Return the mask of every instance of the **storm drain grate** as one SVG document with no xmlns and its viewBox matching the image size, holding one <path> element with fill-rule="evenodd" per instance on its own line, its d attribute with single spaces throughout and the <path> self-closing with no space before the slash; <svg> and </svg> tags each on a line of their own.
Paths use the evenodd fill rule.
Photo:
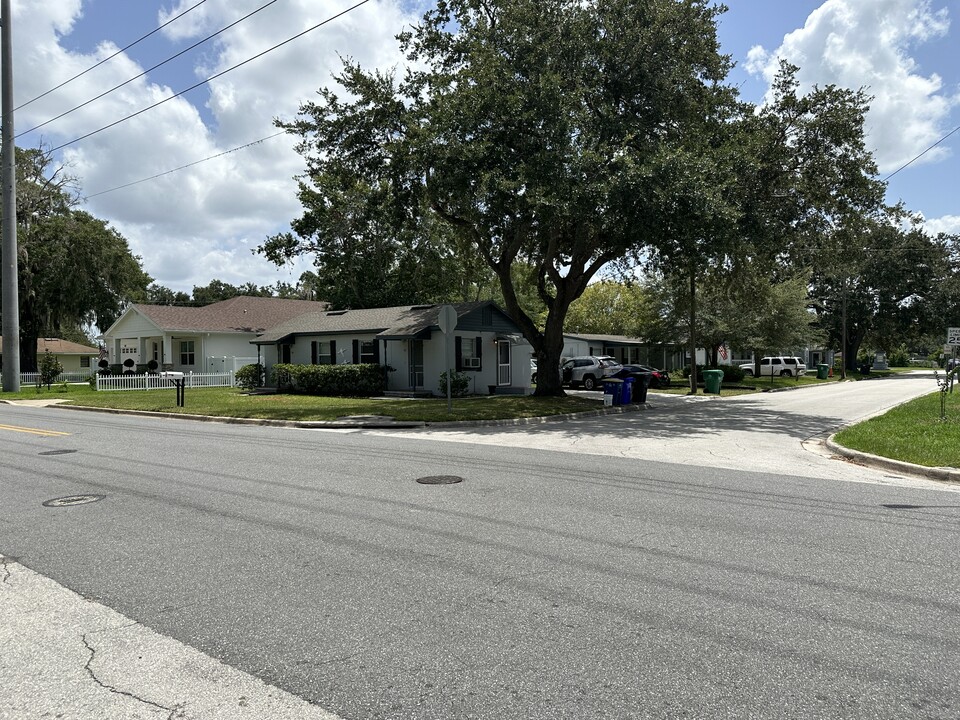
<svg viewBox="0 0 960 720">
<path fill-rule="evenodd" d="M 41 456 L 51 456 L 69 454 L 75 453 L 78 451 L 74 449 L 61 449 L 57 450 L 53 450 L 41 452 L 38 454 Z"/>
<path fill-rule="evenodd" d="M 50 507 L 68 507 L 78 505 L 87 504 L 99 501 L 105 498 L 105 495 L 75 495 L 51 499 L 42 503 L 43 506 Z"/>
<path fill-rule="evenodd" d="M 443 475 L 441 476 L 430 476 L 418 478 L 416 482 L 420 484 L 431 485 L 442 485 L 459 483 L 463 481 L 463 477 L 448 475 Z"/>
</svg>

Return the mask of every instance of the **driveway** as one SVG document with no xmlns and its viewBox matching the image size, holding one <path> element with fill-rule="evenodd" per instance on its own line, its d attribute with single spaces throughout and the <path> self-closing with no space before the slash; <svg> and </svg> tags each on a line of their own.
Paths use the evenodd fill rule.
<svg viewBox="0 0 960 720">
<path fill-rule="evenodd" d="M 887 378 L 799 387 L 795 390 L 726 397 L 649 394 L 646 409 L 636 413 L 514 427 L 425 429 L 419 433 L 436 440 L 543 449 L 564 452 L 615 456 L 662 462 L 681 463 L 704 468 L 722 468 L 851 481 L 902 483 L 902 478 L 887 471 L 868 469 L 831 455 L 822 441 L 840 428 L 884 412 L 911 399 L 937 390 L 932 371 L 916 371 Z M 941 483 L 911 479 L 909 484 L 942 487 Z"/>
</svg>

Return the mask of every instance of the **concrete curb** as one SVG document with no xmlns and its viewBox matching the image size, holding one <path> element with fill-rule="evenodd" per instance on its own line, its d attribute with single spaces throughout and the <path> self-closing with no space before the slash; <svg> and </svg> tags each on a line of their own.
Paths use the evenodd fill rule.
<svg viewBox="0 0 960 720">
<path fill-rule="evenodd" d="M 917 475 L 936 480 L 960 484 L 960 469 L 945 467 L 927 467 L 883 457 L 847 448 L 836 443 L 834 439 L 837 433 L 833 433 L 825 441 L 825 445 L 831 452 L 863 465 L 896 472 Z"/>
<path fill-rule="evenodd" d="M 634 412 L 647 409 L 645 404 L 635 404 L 567 414 L 525 418 L 513 418 L 497 420 L 450 421 L 433 422 L 417 421 L 398 421 L 384 416 L 360 416 L 329 421 L 299 421 L 195 415 L 191 414 L 133 410 L 57 404 L 50 406 L 62 409 L 147 417 L 184 419 L 205 422 L 217 422 L 258 426 L 289 427 L 305 429 L 385 429 L 475 427 L 520 426 L 563 421 L 581 418 L 598 417 Z"/>
</svg>

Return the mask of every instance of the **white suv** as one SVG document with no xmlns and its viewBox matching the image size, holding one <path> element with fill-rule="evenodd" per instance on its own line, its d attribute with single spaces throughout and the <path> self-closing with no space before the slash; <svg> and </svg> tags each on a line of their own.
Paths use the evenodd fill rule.
<svg viewBox="0 0 960 720">
<path fill-rule="evenodd" d="M 587 390 L 593 390 L 602 379 L 616 374 L 623 367 L 611 356 L 581 356 L 568 359 L 561 366 L 562 383 L 574 387 L 581 385 Z"/>
<path fill-rule="evenodd" d="M 777 375 L 781 376 L 800 376 L 806 374 L 806 366 L 800 358 L 788 356 L 768 356 L 762 358 L 760 362 L 760 376 L 767 376 Z M 745 376 L 753 376 L 755 373 L 755 365 L 752 363 L 739 365 Z"/>
</svg>

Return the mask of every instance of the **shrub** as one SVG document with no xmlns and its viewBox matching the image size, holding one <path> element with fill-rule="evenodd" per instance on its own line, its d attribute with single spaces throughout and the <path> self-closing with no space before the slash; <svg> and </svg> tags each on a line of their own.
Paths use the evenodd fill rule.
<svg viewBox="0 0 960 720">
<path fill-rule="evenodd" d="M 56 357 L 49 350 L 45 350 L 43 355 L 39 359 L 38 363 L 39 379 L 38 385 L 46 385 L 49 390 L 51 384 L 63 371 L 63 366 Z"/>
<path fill-rule="evenodd" d="M 155 359 L 151 359 L 147 364 L 147 370 L 152 373 L 158 372 L 159 363 Z"/>
<path fill-rule="evenodd" d="M 467 395 L 469 391 L 470 381 L 468 374 L 464 372 L 454 371 L 450 380 L 450 388 L 451 396 L 460 397 Z M 445 370 L 439 377 L 439 391 L 441 395 L 446 396 L 447 392 L 447 374 Z"/>
<path fill-rule="evenodd" d="M 383 368 L 377 364 L 303 365 L 279 364 L 272 367 L 272 377 L 278 389 L 313 395 L 367 397 L 382 394 L 386 386 L 386 376 Z"/>
<path fill-rule="evenodd" d="M 238 369 L 235 373 L 235 380 L 238 386 L 244 389 L 250 390 L 258 387 L 262 387 L 264 383 L 265 372 L 263 364 L 248 364 Z"/>
<path fill-rule="evenodd" d="M 910 363 L 910 356 L 905 344 L 901 344 L 900 346 L 891 351 L 888 357 L 888 364 L 893 367 L 907 367 Z"/>
<path fill-rule="evenodd" d="M 278 363 L 272 367 L 271 372 L 272 383 L 281 391 L 293 389 L 293 374 L 295 366 L 291 364 Z"/>
</svg>

